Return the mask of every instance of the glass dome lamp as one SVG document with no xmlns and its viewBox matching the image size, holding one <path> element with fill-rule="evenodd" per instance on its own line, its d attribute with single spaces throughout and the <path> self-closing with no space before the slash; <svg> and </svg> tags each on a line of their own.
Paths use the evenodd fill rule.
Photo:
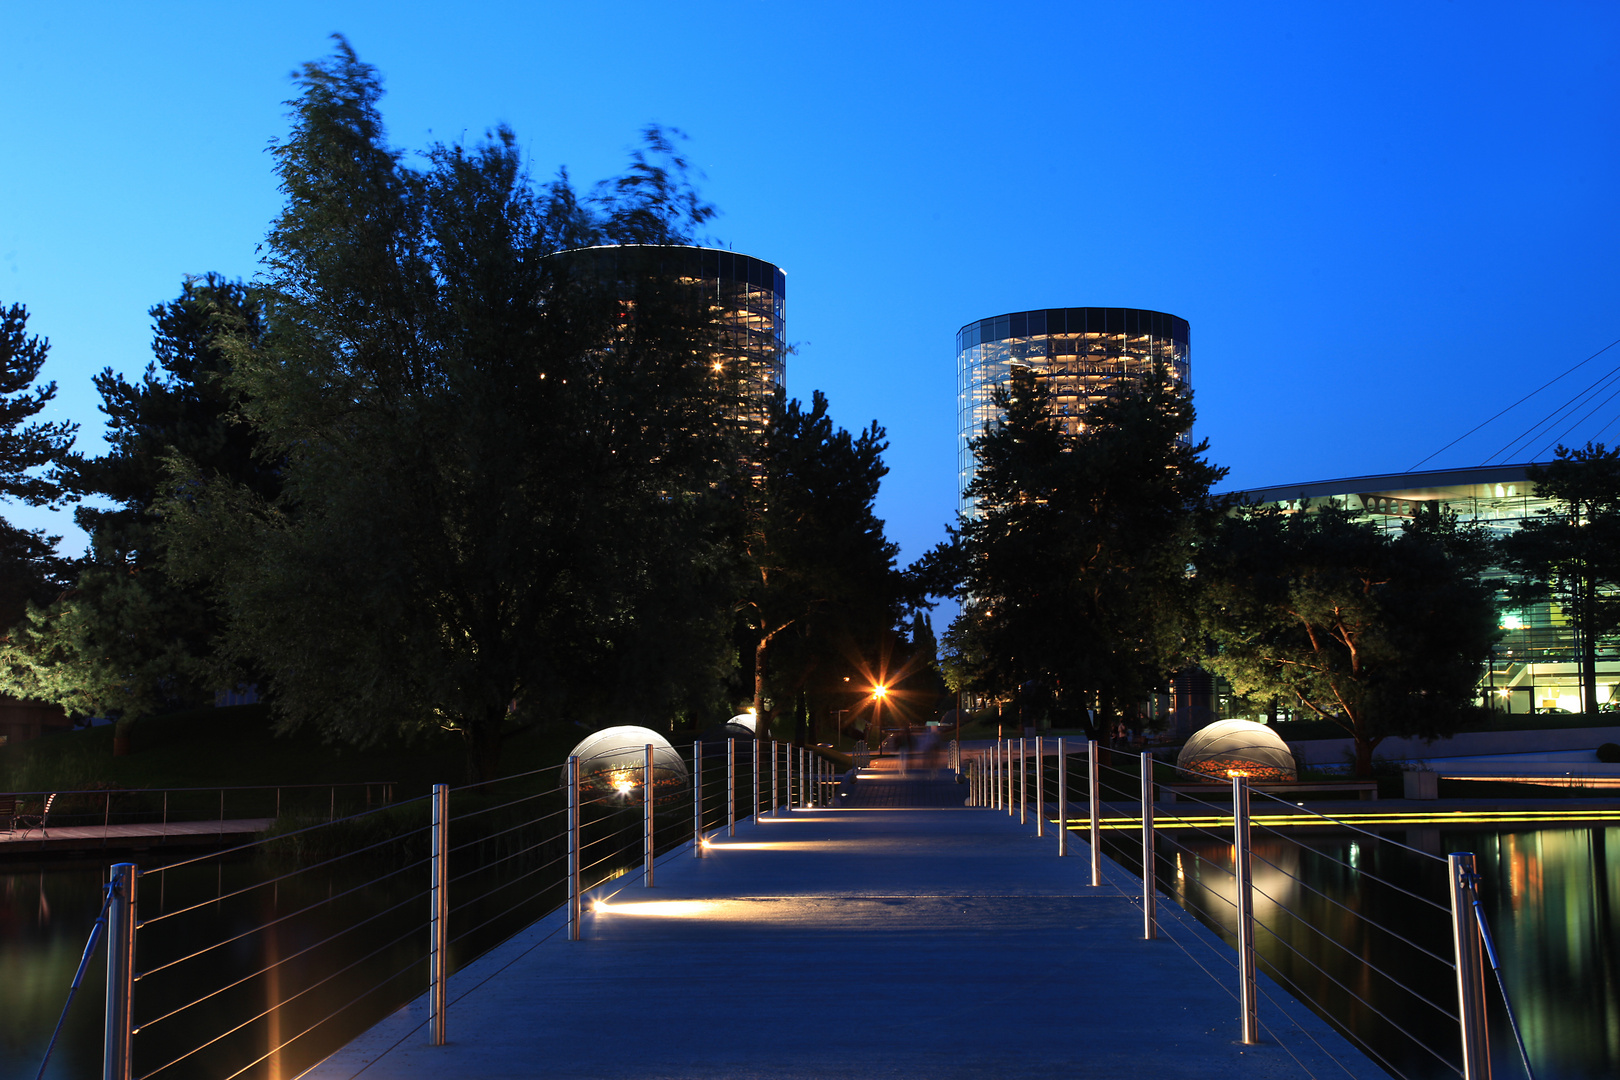
<svg viewBox="0 0 1620 1080">
<path fill-rule="evenodd" d="M 626 725 L 608 728 L 589 735 L 572 750 L 570 755 L 579 757 L 581 791 L 587 797 L 613 799 L 627 804 L 641 803 L 647 744 L 653 745 L 653 767 L 652 784 L 656 801 L 668 798 L 686 790 L 690 775 L 683 760 L 666 738 L 650 728 Z M 559 783 L 566 784 L 566 772 Z"/>
<path fill-rule="evenodd" d="M 1209 776 L 1213 780 L 1224 781 L 1238 775 L 1247 776 L 1251 781 L 1297 781 L 1297 767 L 1292 753 L 1282 738 L 1266 725 L 1236 719 L 1219 721 L 1195 732 L 1179 753 L 1176 763 L 1180 768 Z"/>
</svg>

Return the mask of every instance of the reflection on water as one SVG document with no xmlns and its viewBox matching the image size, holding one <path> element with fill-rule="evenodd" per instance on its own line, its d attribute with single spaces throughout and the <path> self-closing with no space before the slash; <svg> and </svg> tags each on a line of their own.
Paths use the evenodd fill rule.
<svg viewBox="0 0 1620 1080">
<path fill-rule="evenodd" d="M 427 988 L 428 866 L 425 831 L 418 828 L 362 845 L 332 842 L 300 859 L 268 849 L 209 857 L 167 870 L 145 866 L 139 884 L 133 1075 L 161 1080 L 275 1079 L 297 1075 Z M 0 1080 L 33 1078 L 100 904 L 105 865 L 55 862 L 26 868 L 11 863 L 0 875 Z M 524 806 L 510 820 L 466 814 L 475 827 L 459 834 L 452 822 L 450 964 L 452 972 L 563 902 L 562 840 L 553 815 L 535 815 Z M 103 946 L 78 995 L 47 1075 L 62 1080 L 89 1080 L 100 1075 L 105 969 Z M 588 815 L 584 834 L 590 884 L 640 863 L 640 809 L 636 808 Z M 659 828 L 660 849 L 668 850 L 689 835 L 690 824 L 670 814 Z"/>
<path fill-rule="evenodd" d="M 1411 1078 L 1453 1076 L 1460 1055 L 1455 1015 L 1456 994 L 1444 863 L 1357 833 L 1256 830 L 1253 841 L 1257 948 L 1263 970 L 1326 1017 L 1354 1033 L 1392 1073 Z M 1620 844 L 1620 828 L 1572 828 L 1487 831 L 1428 828 L 1382 831 L 1387 838 L 1437 857 L 1456 850 L 1476 853 L 1482 900 L 1533 1066 L 1541 1080 L 1620 1076 L 1620 983 L 1616 941 L 1620 926 L 1620 866 L 1609 856 Z M 1213 834 L 1180 830 L 1159 835 L 1160 882 L 1183 906 L 1233 941 L 1233 848 Z M 1488 974 L 1493 1066 L 1498 1077 L 1524 1075 L 1494 981 Z M 1131 847 L 1120 843 L 1110 854 L 1130 864 Z"/>
<path fill-rule="evenodd" d="M 137 986 L 136 1076 L 178 1059 L 161 1078 L 293 1076 L 425 987 L 426 871 L 416 851 L 361 862 L 345 861 L 278 880 L 263 860 L 213 861 L 142 878 L 140 936 L 136 970 L 153 973 Z M 1442 863 L 1356 833 L 1255 831 L 1257 946 L 1266 971 L 1327 1017 L 1351 1029 L 1400 1076 L 1422 1078 L 1455 1075 L 1444 1063 L 1458 1058 L 1450 936 Z M 1424 827 L 1383 834 L 1422 852 L 1474 851 L 1483 880 L 1481 893 L 1538 1078 L 1553 1080 L 1620 1076 L 1620 863 L 1620 828 L 1577 828 L 1476 831 Z M 32 1078 L 99 907 L 103 866 L 57 862 L 0 871 L 0 1080 Z M 555 852 L 549 845 L 453 882 L 452 895 L 479 899 L 458 905 L 452 914 L 453 968 L 560 902 Z M 1160 883 L 1186 907 L 1231 938 L 1233 848 L 1218 835 L 1183 831 L 1159 834 Z M 62 1080 L 88 1080 L 100 1074 L 103 957 L 97 956 L 66 1025 L 48 1076 Z M 1521 1068 L 1491 981 L 1493 1058 L 1497 1077 L 1520 1077 Z M 1124 832 L 1109 836 L 1110 854 L 1129 867 L 1140 848 Z M 672 818 L 668 844 L 686 827 Z M 164 969 L 215 942 L 226 944 Z"/>
<path fill-rule="evenodd" d="M 0 1077 L 32 1080 L 64 1002 L 91 926 L 99 911 L 103 871 L 97 866 L 57 864 L 46 867 L 16 868 L 0 875 L 0 1017 Z M 86 977 L 52 1060 L 47 1078 L 86 1078 L 100 1075 L 104 959 L 98 955 Z"/>
</svg>

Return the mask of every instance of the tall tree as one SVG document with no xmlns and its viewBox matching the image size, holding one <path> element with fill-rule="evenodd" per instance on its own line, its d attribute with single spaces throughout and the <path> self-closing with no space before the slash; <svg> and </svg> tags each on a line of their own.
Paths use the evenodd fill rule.
<svg viewBox="0 0 1620 1080">
<path fill-rule="evenodd" d="M 94 378 L 106 424 L 107 453 L 94 458 L 71 454 L 62 465 L 62 485 L 81 502 L 74 515 L 91 539 L 90 555 L 80 567 L 73 588 L 47 607 L 34 607 L 0 654 L 0 663 L 17 686 L 27 685 L 32 696 L 56 702 L 75 715 L 115 713 L 127 719 L 202 702 L 213 689 L 204 670 L 219 623 L 201 590 L 176 586 L 168 577 L 166 548 L 152 510 L 165 483 L 165 461 L 173 455 L 207 477 L 227 477 L 265 496 L 275 492 L 275 464 L 255 458 L 251 431 L 230 418 L 234 403 L 220 381 L 229 368 L 219 342 L 226 334 L 253 348 L 261 333 L 256 306 L 244 285 L 210 275 L 186 281 L 177 300 L 152 308 L 154 358 L 134 383 L 108 368 Z"/>
<path fill-rule="evenodd" d="M 1555 460 L 1544 466 L 1531 466 L 1526 473 L 1538 496 L 1554 502 L 1500 541 L 1505 567 L 1517 575 L 1508 587 L 1509 597 L 1521 605 L 1554 601 L 1571 624 L 1581 677 L 1583 711 L 1589 715 L 1598 712 L 1596 658 L 1599 643 L 1620 631 L 1620 450 L 1589 443 L 1584 449 L 1557 448 Z"/>
<path fill-rule="evenodd" d="M 767 717 L 766 699 L 790 703 L 809 691 L 815 699 L 806 706 L 817 711 L 845 692 L 843 675 L 871 665 L 907 608 L 908 585 L 894 564 L 899 547 L 886 539 L 874 506 L 881 479 L 888 471 L 882 460 L 886 433 L 874 422 L 856 436 L 832 423 L 825 395 L 816 390 L 808 410 L 797 400 L 778 399 L 773 405 L 764 440 L 759 482 L 750 490 L 746 541 L 751 577 L 741 602 L 751 656 L 754 709 Z"/>
<path fill-rule="evenodd" d="M 1195 542 L 1210 526 L 1217 511 L 1208 490 L 1226 471 L 1205 461 L 1206 444 L 1187 441 L 1194 419 L 1192 400 L 1161 367 L 1143 379 L 1123 381 L 1085 410 L 1079 432 L 1066 432 L 1038 375 L 1016 368 L 1008 385 L 995 393 L 1003 416 L 972 443 L 978 467 L 968 490 L 976 511 L 961 524 L 958 550 L 937 552 L 931 570 L 956 565 L 964 608 L 945 635 L 946 667 L 957 686 L 1014 700 L 1028 717 L 1055 712 L 1103 739 L 1195 652 L 1193 585 L 1187 572 Z"/>
<path fill-rule="evenodd" d="M 284 726 L 311 725 L 362 744 L 436 728 L 461 733 L 475 776 L 495 775 L 505 739 L 529 726 L 609 716 L 653 720 L 702 695 L 722 667 L 732 562 L 720 502 L 739 454 L 721 417 L 731 414 L 707 363 L 714 332 L 685 284 L 623 263 L 609 282 L 558 252 L 608 240 L 678 243 L 711 213 L 684 181 L 684 165 L 656 131 L 627 174 L 582 200 L 563 177 L 537 191 L 529 182 L 513 133 L 502 128 L 476 147 L 432 146 L 418 170 L 384 140 L 378 74 L 340 40 L 334 57 L 301 70 L 291 135 L 273 150 L 286 205 L 268 235 L 261 342 L 230 341 L 225 385 L 282 482 L 274 497 L 178 466 L 164 512 L 175 572 L 208 583 L 223 612 L 222 658 L 266 677 L 271 705 Z"/>
<path fill-rule="evenodd" d="M 71 447 L 78 425 L 63 421 L 44 421 L 37 418 L 56 396 L 56 382 L 37 382 L 49 354 L 49 340 L 27 332 L 28 312 L 22 304 L 0 307 L 0 499 L 37 507 L 53 504 L 62 494 L 57 469 Z M 0 518 L 0 624 L 9 628 L 22 617 L 28 603 L 47 603 L 70 579 L 71 563 L 55 552 L 59 537 L 45 535 L 44 530 L 23 530 Z"/>
<path fill-rule="evenodd" d="M 1389 735 L 1435 737 L 1454 732 L 1465 717 L 1497 633 L 1494 588 L 1483 577 L 1491 552 L 1484 535 L 1432 507 L 1425 508 L 1395 536 L 1331 503 L 1294 513 L 1248 507 L 1225 521 L 1215 540 L 1200 550 L 1198 565 L 1206 630 L 1214 649 L 1204 666 L 1228 679 L 1240 695 L 1278 696 L 1299 709 L 1339 725 L 1355 741 L 1357 776 L 1370 776 L 1373 751 Z"/>
</svg>

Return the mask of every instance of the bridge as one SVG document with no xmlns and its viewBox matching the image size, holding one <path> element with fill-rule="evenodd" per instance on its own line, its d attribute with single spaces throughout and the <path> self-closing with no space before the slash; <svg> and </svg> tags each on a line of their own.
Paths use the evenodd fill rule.
<svg viewBox="0 0 1620 1080">
<path fill-rule="evenodd" d="M 467 1077 L 1373 1077 L 1488 1076 L 1484 989 L 1472 855 L 1432 851 L 1433 804 L 1390 805 L 1417 825 L 1385 836 L 1351 820 L 1359 803 L 1299 805 L 1254 791 L 1237 775 L 1191 808 L 1155 805 L 1154 790 L 1181 774 L 1154 760 L 1005 739 L 952 758 L 952 768 L 902 768 L 895 757 L 835 765 L 825 750 L 733 739 L 683 750 L 640 743 L 543 769 L 336 816 L 331 792 L 324 821 L 209 853 L 117 865 L 107 891 L 106 1075 L 129 1080 L 284 1077 L 451 1080 Z M 1343 857 L 1293 835 L 1323 825 L 1349 837 Z"/>
<path fill-rule="evenodd" d="M 449 978 L 445 1045 L 430 1045 L 427 995 L 394 1013 L 306 1074 L 312 1080 L 488 1080 L 505 1077 L 917 1077 L 1381 1077 L 1386 1075 L 1311 1012 L 1271 986 L 1258 1044 L 1242 1043 L 1235 983 L 1211 976 L 1232 971 L 1231 949 L 1180 910 L 1160 900 L 1158 937 L 1144 940 L 1139 881 L 1108 861 L 1094 887 L 1085 843 L 1072 843 L 1069 858 L 1054 858 L 1056 841 L 1009 815 L 962 805 L 967 790 L 947 771 L 897 774 L 888 758 L 848 776 L 834 805 L 759 817 L 713 835 L 701 860 L 687 843 L 657 859 L 650 887 L 641 872 L 616 879 L 585 896 L 578 940 L 569 940 L 566 910 L 550 915 Z"/>
</svg>

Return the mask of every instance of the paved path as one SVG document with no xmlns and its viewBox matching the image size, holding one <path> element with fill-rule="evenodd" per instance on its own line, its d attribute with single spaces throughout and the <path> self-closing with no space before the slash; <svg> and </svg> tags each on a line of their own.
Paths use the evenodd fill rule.
<svg viewBox="0 0 1620 1080">
<path fill-rule="evenodd" d="M 740 824 L 735 840 L 716 836 L 708 858 L 694 860 L 688 847 L 660 860 L 654 889 L 620 879 L 603 907 L 586 915 L 581 942 L 567 942 L 560 913 L 543 920 L 452 978 L 448 1047 L 427 1045 L 425 999 L 400 1010 L 308 1074 L 319 1080 L 497 1080 L 501 1078 L 928 1078 L 1188 1077 L 1384 1077 L 1378 1070 L 1301 1007 L 1261 1003 L 1266 1043 L 1240 1045 L 1234 994 L 1199 968 L 1230 973 L 1230 951 L 1160 897 L 1165 937 L 1145 942 L 1132 879 L 1110 864 L 1104 887 L 1089 886 L 1087 848 L 1077 840 L 1067 860 L 1005 814 L 989 810 L 917 806 L 959 785 L 883 776 L 856 781 L 845 806 Z"/>
<path fill-rule="evenodd" d="M 262 833 L 274 824 L 275 818 L 213 819 L 198 821 L 77 826 L 49 826 L 43 830 L 37 827 L 0 833 L 0 854 L 14 854 L 43 850 L 86 850 L 100 848 L 143 848 L 168 844 L 205 844 Z"/>
</svg>

